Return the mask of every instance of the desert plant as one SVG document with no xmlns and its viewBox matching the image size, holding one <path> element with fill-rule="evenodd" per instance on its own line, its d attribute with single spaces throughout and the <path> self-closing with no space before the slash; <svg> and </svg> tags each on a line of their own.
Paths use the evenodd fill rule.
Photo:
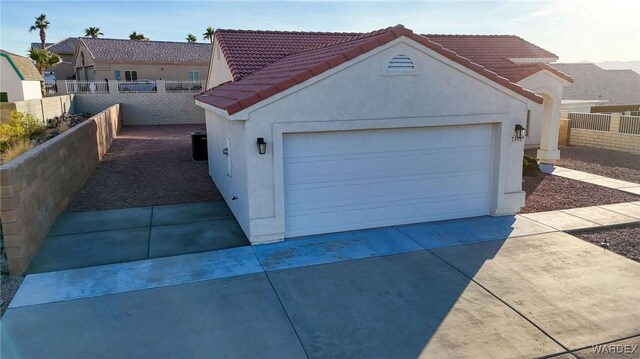
<svg viewBox="0 0 640 359">
<path fill-rule="evenodd" d="M 24 140 L 33 140 L 46 130 L 46 126 L 32 115 L 14 111 L 10 113 L 11 120 L 0 125 L 0 151 L 3 152 L 8 150 L 12 146 Z"/>
<path fill-rule="evenodd" d="M 32 149 L 34 146 L 32 142 L 27 140 L 22 140 L 15 143 L 8 148 L 4 153 L 2 159 L 5 163 L 15 158 Z"/>
<path fill-rule="evenodd" d="M 523 160 L 523 175 L 526 176 L 535 176 L 540 172 L 538 163 L 536 159 L 527 155 L 524 155 Z"/>
<path fill-rule="evenodd" d="M 211 43 L 215 42 L 214 41 L 215 29 L 212 27 L 208 27 L 203 35 L 203 39 L 206 40 L 210 40 Z"/>
<path fill-rule="evenodd" d="M 28 51 L 30 59 L 34 61 L 36 66 L 36 67 L 42 76 L 44 73 L 45 69 L 49 68 L 55 65 L 60 62 L 59 56 L 48 51 L 43 49 L 30 48 Z M 45 82 L 41 80 L 41 91 L 43 96 L 47 95 L 46 94 Z"/>
<path fill-rule="evenodd" d="M 46 39 L 46 31 L 48 28 L 50 24 L 45 14 L 41 14 L 41 15 L 35 18 L 35 24 L 30 27 L 29 32 L 33 32 L 34 31 L 39 30 L 39 34 L 41 42 L 41 49 L 45 51 Z"/>
</svg>

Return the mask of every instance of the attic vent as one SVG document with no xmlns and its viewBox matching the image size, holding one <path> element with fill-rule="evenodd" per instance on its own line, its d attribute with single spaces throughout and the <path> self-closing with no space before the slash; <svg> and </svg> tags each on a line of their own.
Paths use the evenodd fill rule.
<svg viewBox="0 0 640 359">
<path fill-rule="evenodd" d="M 405 55 L 399 55 L 392 58 L 387 67 L 387 71 L 393 72 L 413 71 L 415 68 L 411 58 Z"/>
<path fill-rule="evenodd" d="M 220 60 L 221 56 L 221 54 L 220 47 L 216 47 L 216 60 Z"/>
</svg>

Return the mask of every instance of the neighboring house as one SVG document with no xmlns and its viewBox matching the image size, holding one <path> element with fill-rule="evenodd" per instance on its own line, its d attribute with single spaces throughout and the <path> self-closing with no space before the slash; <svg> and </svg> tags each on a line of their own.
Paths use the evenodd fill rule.
<svg viewBox="0 0 640 359">
<path fill-rule="evenodd" d="M 528 112 L 547 115 L 540 154 L 550 157 L 557 155 L 559 104 L 563 86 L 571 79 L 544 64 L 504 65 L 516 80 L 505 78 L 427 38 L 399 26 L 364 34 L 216 30 L 207 91 L 195 96 L 196 104 L 205 109 L 208 141 L 210 174 L 250 241 L 255 244 L 306 235 L 475 216 L 515 214 L 524 204 L 525 195 L 522 189 L 522 161 L 524 141 L 516 138 L 515 127 L 526 125 Z M 514 81 L 525 82 L 539 90 L 540 95 L 524 88 Z"/>
<path fill-rule="evenodd" d="M 41 82 L 43 78 L 30 59 L 4 50 L 0 50 L 0 58 L 1 62 L 0 69 L 0 102 L 12 102 L 42 98 L 41 91 Z"/>
<path fill-rule="evenodd" d="M 104 80 L 135 81 L 139 79 L 193 81 L 207 81 L 208 65 L 211 52 L 211 44 L 161 41 L 144 41 L 98 38 L 80 38 L 75 51 L 73 62 L 76 74 L 76 79 L 85 81 Z"/>
<path fill-rule="evenodd" d="M 55 43 L 45 43 L 45 49 L 59 56 L 61 61 L 52 68 L 46 70 L 53 72 L 56 80 L 67 80 L 75 78 L 75 70 L 72 64 L 73 57 L 78 40 L 78 38 L 70 37 Z M 41 43 L 32 43 L 31 48 L 41 48 Z"/>
<path fill-rule="evenodd" d="M 557 63 L 552 66 L 574 78 L 574 84 L 563 92 L 562 108 L 575 112 L 617 112 L 640 111 L 640 75 L 632 70 L 605 70 L 591 63 Z"/>
</svg>

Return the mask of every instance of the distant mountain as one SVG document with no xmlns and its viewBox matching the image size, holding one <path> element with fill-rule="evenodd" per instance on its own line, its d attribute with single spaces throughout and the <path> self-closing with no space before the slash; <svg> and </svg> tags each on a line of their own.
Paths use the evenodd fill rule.
<svg viewBox="0 0 640 359">
<path fill-rule="evenodd" d="M 640 60 L 635 61 L 612 61 L 596 62 L 595 65 L 607 70 L 615 70 L 630 69 L 634 71 L 640 75 Z"/>
</svg>

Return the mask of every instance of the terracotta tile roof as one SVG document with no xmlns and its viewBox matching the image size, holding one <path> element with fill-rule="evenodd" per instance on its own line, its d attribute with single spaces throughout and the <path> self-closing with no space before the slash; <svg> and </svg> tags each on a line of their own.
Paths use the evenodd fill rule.
<svg viewBox="0 0 640 359">
<path fill-rule="evenodd" d="M 455 35 L 425 34 L 424 36 L 450 50 L 479 64 L 503 77 L 513 82 L 517 82 L 539 71 L 547 70 L 564 79 L 571 82 L 571 77 L 545 64 L 545 62 L 558 61 L 558 56 L 531 43 L 517 36 L 511 35 Z M 536 59 L 543 60 L 530 63 L 514 63 L 510 59 Z"/>
<path fill-rule="evenodd" d="M 563 94 L 563 100 L 608 100 L 609 102 L 603 105 L 625 105 L 640 104 L 640 74 L 630 70 L 605 70 L 592 63 L 558 63 L 550 65 L 570 75 L 575 80 L 572 86 L 564 89 Z"/>
<path fill-rule="evenodd" d="M 268 46 L 260 47 L 256 54 L 250 48 L 260 42 L 244 38 L 241 45 L 236 44 L 242 51 L 236 50 L 235 54 L 242 54 L 239 59 L 234 57 L 231 41 L 224 33 L 216 35 L 216 39 L 222 39 L 227 50 L 225 58 L 229 63 L 233 63 L 235 68 L 234 81 L 223 84 L 195 96 L 198 101 L 223 109 L 230 114 L 237 112 L 323 72 L 339 65 L 401 36 L 405 36 L 423 45 L 495 82 L 512 90 L 517 93 L 538 103 L 542 103 L 541 97 L 502 77 L 480 65 L 447 49 L 423 36 L 414 33 L 400 25 L 364 34 L 331 34 L 334 38 L 330 40 L 326 39 L 308 40 L 305 44 L 294 49 L 286 47 L 285 42 L 280 43 L 277 51 L 267 50 Z M 257 59 L 263 60 L 261 53 L 267 53 L 267 64 L 260 68 Z M 318 36 L 318 33 L 295 33 L 313 36 Z M 270 32 L 272 36 L 280 33 Z"/>
<path fill-rule="evenodd" d="M 211 44 L 207 43 L 170 42 L 166 41 L 143 41 L 119 39 L 93 38 L 81 38 L 78 40 L 85 44 L 94 59 L 100 61 L 150 62 L 169 63 L 204 63 L 208 64 L 211 51 Z"/>
<path fill-rule="evenodd" d="M 4 56 L 10 59 L 15 68 L 18 72 L 22 79 L 26 81 L 43 81 L 43 78 L 33 63 L 29 58 L 25 57 L 0 49 L 0 53 Z"/>
<path fill-rule="evenodd" d="M 362 34 L 356 33 L 301 32 L 267 31 L 241 30 L 234 30 L 216 29 L 215 39 L 220 45 L 220 47 L 229 66 L 235 82 L 236 81 L 279 60 L 288 55 L 313 46 L 325 44 L 338 40 L 351 38 Z"/>
</svg>

